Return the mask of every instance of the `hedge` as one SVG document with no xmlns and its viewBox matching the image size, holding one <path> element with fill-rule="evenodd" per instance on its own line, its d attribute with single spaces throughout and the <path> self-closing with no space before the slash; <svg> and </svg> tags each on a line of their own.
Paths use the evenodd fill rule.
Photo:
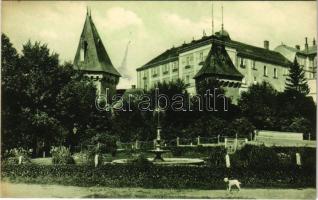
<svg viewBox="0 0 318 200">
<path fill-rule="evenodd" d="M 19 165 L 2 165 L 2 178 L 14 182 L 21 182 L 41 184 L 57 184 L 81 186 L 92 186 L 123 187 L 167 188 L 188 188 L 211 189 L 224 189 L 226 186 L 223 181 L 223 177 L 236 178 L 242 183 L 242 187 L 257 188 L 257 187 L 266 188 L 285 188 L 315 187 L 315 175 L 302 168 L 295 167 L 293 168 L 284 168 L 273 170 L 269 169 L 265 170 L 258 170 L 241 167 L 227 169 L 223 167 L 219 168 L 204 166 L 167 166 L 153 165 L 141 166 L 132 164 L 122 165 L 113 165 L 109 164 L 97 167 L 86 165 L 37 165 L 33 164 Z"/>
</svg>

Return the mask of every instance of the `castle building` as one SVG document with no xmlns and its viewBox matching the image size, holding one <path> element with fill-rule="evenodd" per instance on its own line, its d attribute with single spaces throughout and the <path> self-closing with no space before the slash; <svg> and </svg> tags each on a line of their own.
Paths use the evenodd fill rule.
<svg viewBox="0 0 318 200">
<path fill-rule="evenodd" d="M 93 81 L 96 86 L 98 95 L 105 94 L 107 88 L 108 88 L 110 97 L 116 93 L 116 87 L 118 83 L 121 76 L 113 65 L 100 37 L 94 24 L 90 13 L 87 12 L 82 34 L 81 34 L 78 46 L 74 60 L 74 68 L 84 72 L 85 76 L 93 80 Z"/>
<path fill-rule="evenodd" d="M 233 88 L 225 88 L 226 95 L 233 99 L 237 99 L 242 91 L 246 91 L 249 86 L 253 84 L 265 81 L 271 83 L 274 88 L 279 91 L 283 91 L 285 87 L 285 83 L 291 62 L 278 52 L 269 49 L 269 41 L 264 41 L 264 47 L 262 48 L 236 41 L 231 39 L 229 34 L 222 26 L 222 30 L 210 36 L 204 35 L 201 39 L 193 40 L 189 43 L 176 47 L 171 48 L 162 53 L 137 69 L 137 87 L 147 90 L 155 86 L 159 82 L 167 82 L 174 81 L 179 78 L 183 80 L 187 85 L 188 92 L 193 95 L 196 94 L 195 79 L 200 79 L 201 74 L 200 70 L 202 69 L 210 51 L 212 56 L 213 48 L 213 43 L 218 45 L 222 43 L 224 49 L 214 55 L 222 56 L 229 58 L 226 64 L 226 69 L 223 64 L 217 66 L 218 70 L 218 77 L 225 82 L 233 82 L 233 76 L 240 74 L 242 75 L 241 80 L 237 79 L 235 81 L 236 83 L 231 86 L 235 85 L 237 92 L 233 92 Z M 231 78 L 228 73 L 234 73 Z"/>
</svg>

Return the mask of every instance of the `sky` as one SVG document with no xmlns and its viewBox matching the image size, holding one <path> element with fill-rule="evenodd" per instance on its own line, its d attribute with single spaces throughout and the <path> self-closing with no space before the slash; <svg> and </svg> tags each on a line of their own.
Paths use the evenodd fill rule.
<svg viewBox="0 0 318 200">
<path fill-rule="evenodd" d="M 2 1 L 2 11 L 1 32 L 7 35 L 17 50 L 21 51 L 22 47 L 28 40 L 45 42 L 52 51 L 59 54 L 61 62 L 68 61 L 72 62 L 74 58 L 85 19 L 87 7 L 91 10 L 93 20 L 106 49 L 114 65 L 117 69 L 121 67 L 127 45 L 130 40 L 127 59 L 127 67 L 120 73 L 127 74 L 130 78 L 121 78 L 117 88 L 129 88 L 132 84 L 136 84 L 137 73 L 136 68 L 140 67 L 159 54 L 170 48 L 202 37 L 203 31 L 208 35 L 212 33 L 211 1 L 139 1 L 135 2 L 131 1 L 98 1 L 94 2 L 90 1 L 85 2 L 77 1 Z M 224 28 L 229 32 L 231 39 L 256 46 L 263 47 L 263 40 L 269 40 L 271 50 L 282 43 L 292 46 L 298 44 L 303 48 L 306 36 L 311 44 L 317 33 L 317 6 L 316 1 L 291 1 L 287 2 L 265 1 L 217 1 L 213 2 L 214 32 L 221 29 L 221 10 L 222 4 L 224 9 Z"/>
</svg>

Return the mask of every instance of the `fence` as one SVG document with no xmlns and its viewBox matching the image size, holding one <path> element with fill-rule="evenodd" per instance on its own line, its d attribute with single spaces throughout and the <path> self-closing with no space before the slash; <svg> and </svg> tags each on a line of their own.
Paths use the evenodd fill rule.
<svg viewBox="0 0 318 200">
<path fill-rule="evenodd" d="M 195 138 L 181 138 L 177 137 L 176 139 L 168 140 L 161 140 L 161 147 L 177 147 L 175 146 L 184 147 L 188 147 L 186 146 L 195 147 L 199 145 L 204 146 L 215 146 L 224 145 L 230 152 L 235 151 L 240 148 L 246 144 L 247 140 L 246 138 L 231 138 L 223 135 L 219 135 L 214 137 L 201 137 L 199 136 Z M 135 150 L 150 150 L 155 148 L 157 142 L 156 140 L 150 141 L 139 141 L 138 140 L 131 142 L 123 142 L 117 141 L 116 143 L 118 151 Z M 89 150 L 97 147 L 93 145 L 80 145 L 73 148 L 74 152 L 79 152 L 85 150 Z"/>
</svg>

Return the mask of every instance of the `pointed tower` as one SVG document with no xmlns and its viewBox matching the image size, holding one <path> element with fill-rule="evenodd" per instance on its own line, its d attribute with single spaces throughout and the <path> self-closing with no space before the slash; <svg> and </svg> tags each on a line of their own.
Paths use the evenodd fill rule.
<svg viewBox="0 0 318 200">
<path fill-rule="evenodd" d="M 100 37 L 94 24 L 90 13 L 87 11 L 86 17 L 85 21 L 74 60 L 74 66 L 75 70 L 79 70 L 84 72 L 86 76 L 94 80 L 95 86 L 96 84 L 98 94 L 105 94 L 108 87 L 108 94 L 111 95 L 110 97 L 116 93 L 116 87 L 119 81 L 120 76 L 119 72 L 115 69 L 112 63 Z"/>
<path fill-rule="evenodd" d="M 202 67 L 194 77 L 196 83 L 197 89 L 204 82 L 208 82 L 212 80 L 216 80 L 223 89 L 224 87 L 227 97 L 233 97 L 234 103 L 239 96 L 239 90 L 243 76 L 235 67 L 230 58 L 228 54 L 222 41 L 217 40 L 213 39 L 211 48 L 207 57 Z"/>
</svg>

